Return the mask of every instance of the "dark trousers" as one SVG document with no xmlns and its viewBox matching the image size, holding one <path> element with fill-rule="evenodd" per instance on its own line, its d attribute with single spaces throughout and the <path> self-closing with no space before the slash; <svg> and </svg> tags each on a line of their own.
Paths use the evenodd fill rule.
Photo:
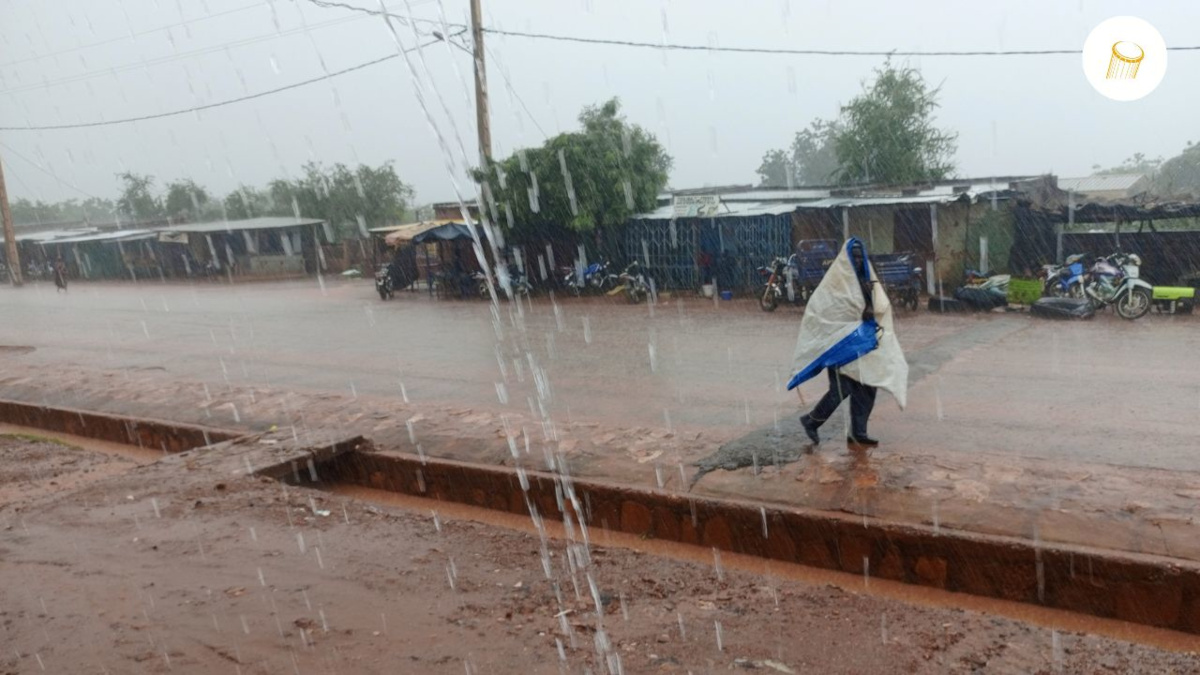
<svg viewBox="0 0 1200 675">
<path fill-rule="evenodd" d="M 851 434 L 856 437 L 867 436 L 867 423 L 874 406 L 877 389 L 840 374 L 835 368 L 827 369 L 829 380 L 829 390 L 808 415 L 813 424 L 818 427 L 830 418 L 844 399 L 850 398 Z"/>
</svg>

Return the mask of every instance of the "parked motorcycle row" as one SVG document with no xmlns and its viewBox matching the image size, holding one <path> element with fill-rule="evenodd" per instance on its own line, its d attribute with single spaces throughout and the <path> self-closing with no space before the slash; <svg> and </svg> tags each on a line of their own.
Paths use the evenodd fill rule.
<svg viewBox="0 0 1200 675">
<path fill-rule="evenodd" d="M 1118 251 L 1086 265 L 1084 254 L 1071 255 L 1060 265 L 1044 265 L 1042 273 L 1042 297 L 1086 300 L 1094 311 L 1111 306 L 1123 319 L 1136 320 L 1147 313 L 1157 297 L 1152 286 L 1140 278 L 1141 259 L 1138 255 Z M 820 282 L 837 252 L 836 242 L 821 240 L 800 242 L 796 252 L 787 257 L 774 257 L 769 264 L 756 268 L 764 285 L 758 294 L 760 309 L 771 313 L 781 304 L 804 305 Z M 608 295 L 619 291 L 633 304 L 641 303 L 656 293 L 652 278 L 636 260 L 618 273 L 614 272 L 610 262 L 594 262 L 584 267 L 560 267 L 554 276 L 560 288 L 577 297 L 587 294 Z M 925 284 L 924 271 L 910 253 L 871 256 L 873 270 L 896 306 L 917 309 L 922 288 Z M 518 265 L 510 264 L 499 270 L 493 283 L 519 297 L 528 297 L 534 288 Z M 392 265 L 388 262 L 375 273 L 375 288 L 382 300 L 392 299 L 395 291 Z M 485 299 L 490 297 L 488 278 L 481 271 L 462 281 Z M 990 290 L 985 283 L 969 283 L 964 288 L 982 294 Z"/>
<path fill-rule="evenodd" d="M 514 264 L 510 264 L 498 272 L 497 278 L 493 279 L 499 293 L 506 285 L 516 297 L 528 297 L 533 289 L 525 274 Z M 393 264 L 389 262 L 382 265 L 375 272 L 375 289 L 382 300 L 389 300 L 393 298 L 395 293 L 395 276 Z M 470 272 L 469 283 L 473 290 L 481 298 L 486 299 L 490 297 L 489 286 L 487 276 L 482 272 Z"/>
<path fill-rule="evenodd" d="M 1063 265 L 1047 265 L 1043 267 L 1044 282 L 1043 296 L 1087 299 L 1096 310 L 1112 306 L 1118 315 L 1125 319 L 1135 320 L 1145 315 L 1150 309 L 1153 297 L 1153 286 L 1140 278 L 1141 258 L 1134 253 L 1116 252 L 1105 257 L 1097 258 L 1089 267 L 1085 267 L 1083 254 L 1072 255 L 1065 260 Z"/>
<path fill-rule="evenodd" d="M 771 313 L 782 303 L 804 305 L 818 285 L 838 252 L 838 242 L 831 240 L 805 240 L 798 244 L 797 251 L 786 258 L 776 256 L 769 265 L 757 268 L 764 285 L 759 295 L 760 309 Z M 924 285 L 924 271 L 913 254 L 903 252 L 868 256 L 879 281 L 895 304 L 913 310 L 917 310 L 921 290 Z"/>
</svg>

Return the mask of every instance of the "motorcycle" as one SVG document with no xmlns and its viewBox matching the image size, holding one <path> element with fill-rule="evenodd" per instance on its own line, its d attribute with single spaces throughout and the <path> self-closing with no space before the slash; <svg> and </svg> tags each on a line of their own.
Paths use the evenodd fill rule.
<svg viewBox="0 0 1200 675">
<path fill-rule="evenodd" d="M 619 279 L 623 282 L 625 294 L 630 303 L 637 304 L 649 297 L 651 289 L 646 276 L 642 271 L 639 261 L 634 261 L 619 275 Z"/>
<path fill-rule="evenodd" d="M 760 307 L 763 311 L 772 312 L 776 309 L 780 302 L 786 300 L 798 305 L 806 300 L 804 294 L 796 290 L 793 280 L 793 276 L 787 273 L 796 268 L 796 255 L 794 254 L 787 258 L 775 257 L 770 265 L 757 268 L 760 276 L 764 278 L 764 290 L 760 298 Z"/>
<path fill-rule="evenodd" d="M 381 299 L 385 301 L 391 299 L 394 295 L 394 284 L 391 263 L 385 263 L 375 271 L 375 288 Z"/>
<path fill-rule="evenodd" d="M 1100 309 L 1112 304 L 1118 315 L 1127 320 L 1135 320 L 1145 315 L 1150 309 L 1152 297 L 1152 286 L 1139 278 L 1141 261 L 1140 256 L 1118 252 L 1104 258 L 1097 259 L 1089 271 L 1089 278 L 1085 289 L 1086 295 L 1096 309 Z"/>
<path fill-rule="evenodd" d="M 603 293 L 615 287 L 620 278 L 609 271 L 610 264 L 608 262 L 591 264 L 583 270 L 582 279 L 580 279 L 576 269 L 572 267 L 559 269 L 561 284 L 574 295 L 579 296 L 586 290 L 592 290 Z"/>
<path fill-rule="evenodd" d="M 1075 254 L 1066 258 L 1063 265 L 1043 265 L 1043 296 L 1050 297 L 1064 297 L 1081 298 L 1085 296 L 1086 274 L 1083 262 L 1084 254 Z"/>
<path fill-rule="evenodd" d="M 532 287 L 523 271 L 516 264 L 510 263 L 506 267 L 508 281 L 513 297 L 528 297 L 532 291 Z M 486 289 L 482 292 L 486 295 Z M 484 281 L 485 286 L 487 281 Z"/>
</svg>

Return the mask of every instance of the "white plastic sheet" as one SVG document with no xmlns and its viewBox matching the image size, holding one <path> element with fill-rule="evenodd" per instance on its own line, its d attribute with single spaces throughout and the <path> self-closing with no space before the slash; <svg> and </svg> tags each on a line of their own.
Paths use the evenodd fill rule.
<svg viewBox="0 0 1200 675">
<path fill-rule="evenodd" d="M 800 326 L 794 357 L 793 372 L 802 370 L 858 327 L 866 304 L 846 246 L 845 244 L 808 301 Z M 873 269 L 869 266 L 873 290 L 872 297 L 876 321 L 882 329 L 878 348 L 841 368 L 840 373 L 857 381 L 886 390 L 893 395 L 902 410 L 906 404 L 908 365 L 895 333 L 891 304 Z"/>
</svg>

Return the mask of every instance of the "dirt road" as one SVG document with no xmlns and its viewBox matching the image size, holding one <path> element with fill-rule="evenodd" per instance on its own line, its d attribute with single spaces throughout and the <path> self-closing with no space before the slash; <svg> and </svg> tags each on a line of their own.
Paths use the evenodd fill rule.
<svg viewBox="0 0 1200 675">
<path fill-rule="evenodd" d="M 175 404 L 186 411 L 204 403 L 206 395 L 234 384 L 391 397 L 433 406 L 481 409 L 503 414 L 530 410 L 530 398 L 542 398 L 552 419 L 631 427 L 748 433 L 795 417 L 804 406 L 779 386 L 788 376 L 800 311 L 786 308 L 766 315 L 751 302 L 716 303 L 692 298 L 668 298 L 656 306 L 631 306 L 616 298 L 569 299 L 554 303 L 543 297 L 520 309 L 506 304 L 495 322 L 487 304 L 476 301 L 436 302 L 404 291 L 387 304 L 374 296 L 369 282 L 302 282 L 245 285 L 77 284 L 65 295 L 39 285 L 19 291 L 0 287 L 0 345 L 33 349 L 21 362 L 47 366 L 41 374 L 48 382 L 79 367 L 162 374 L 207 385 Z M 1037 321 L 1023 315 L 949 316 L 900 312 L 898 332 L 913 370 L 909 409 L 902 414 L 890 400 L 882 400 L 872 423 L 886 450 L 981 452 L 1192 471 L 1200 392 L 1192 374 L 1200 364 L 1200 335 L 1195 317 L 1151 315 L 1134 323 L 1103 316 L 1084 324 Z M 49 402 L 70 406 L 72 392 L 61 387 Z M 802 388 L 809 406 L 821 392 L 820 381 Z"/>
<path fill-rule="evenodd" d="M 224 479 L 197 471 L 171 475 L 136 455 L 129 458 L 10 437 L 0 438 L 0 465 L 6 468 L 0 502 L 0 642 L 0 672 L 197 673 L 543 673 L 622 672 L 907 673 L 1190 673 L 1200 668 L 1197 654 L 1138 645 L 969 611 L 920 606 L 773 575 L 752 574 L 714 560 L 701 563 L 654 557 L 617 547 L 592 546 L 588 565 L 574 566 L 563 539 L 548 539 L 551 579 L 543 569 L 539 537 L 428 511 L 415 512 L 252 478 Z M 1194 648 L 1195 639 L 1150 632 L 1176 649 Z"/>
</svg>

